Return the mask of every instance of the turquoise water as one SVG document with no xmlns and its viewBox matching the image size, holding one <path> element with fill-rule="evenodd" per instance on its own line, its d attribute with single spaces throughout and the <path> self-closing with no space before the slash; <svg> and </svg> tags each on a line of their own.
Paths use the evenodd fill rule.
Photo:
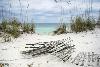
<svg viewBox="0 0 100 67">
<path fill-rule="evenodd" d="M 48 34 L 53 31 L 56 30 L 57 26 L 58 28 L 58 23 L 35 23 L 35 27 L 37 27 L 35 29 L 36 33 L 43 34 Z"/>
<path fill-rule="evenodd" d="M 53 31 L 55 30 L 55 29 L 51 27 L 52 28 L 47 28 L 43 27 L 45 28 L 36 28 L 36 33 L 43 34 L 48 34 Z"/>
<path fill-rule="evenodd" d="M 36 33 L 41 34 L 48 34 L 57 29 L 58 26 L 59 28 L 59 23 L 35 23 L 35 29 Z M 69 26 L 69 24 L 65 24 L 68 26 Z"/>
</svg>

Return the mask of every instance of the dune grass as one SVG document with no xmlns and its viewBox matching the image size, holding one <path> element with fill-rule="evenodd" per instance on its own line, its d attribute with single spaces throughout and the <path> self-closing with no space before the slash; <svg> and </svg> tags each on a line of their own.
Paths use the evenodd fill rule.
<svg viewBox="0 0 100 67">
<path fill-rule="evenodd" d="M 24 23 L 23 27 L 21 28 L 23 28 L 23 32 L 26 33 L 35 33 L 35 27 L 34 23 L 30 24 L 28 23 Z"/>
<path fill-rule="evenodd" d="M 7 34 L 9 34 L 15 38 L 19 37 L 21 33 L 21 32 L 26 33 L 31 33 L 29 32 L 33 33 L 31 32 L 35 33 L 35 27 L 34 23 L 30 25 L 28 24 L 30 23 L 26 23 L 23 25 L 24 24 L 18 21 L 18 20 L 14 18 L 15 19 L 9 20 L 5 20 L 7 19 L 2 20 L 1 25 L 0 23 L 0 27 L 1 31 Z"/>
<path fill-rule="evenodd" d="M 71 29 L 72 31 L 78 33 L 76 32 L 81 32 L 90 30 L 94 30 L 95 26 L 95 20 L 89 17 L 86 19 L 81 18 L 83 17 L 76 17 L 75 19 L 71 24 Z"/>
<path fill-rule="evenodd" d="M 60 24 L 60 25 L 54 32 L 53 30 L 54 34 L 55 34 L 59 35 L 65 33 L 66 33 L 66 25 L 67 24 L 64 23 Z"/>
</svg>

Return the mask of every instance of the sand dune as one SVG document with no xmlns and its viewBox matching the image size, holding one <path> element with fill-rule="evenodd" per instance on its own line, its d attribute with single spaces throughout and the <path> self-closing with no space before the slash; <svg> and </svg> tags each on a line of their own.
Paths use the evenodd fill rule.
<svg viewBox="0 0 100 67">
<path fill-rule="evenodd" d="M 47 42 L 60 40 L 69 38 L 69 36 L 71 40 L 74 40 L 70 43 L 75 45 L 75 51 L 76 52 L 72 53 L 72 57 L 70 57 L 74 59 L 80 52 L 87 52 L 85 53 L 91 52 L 89 53 L 94 52 L 94 54 L 100 55 L 100 29 L 96 29 L 93 31 L 79 33 L 75 34 L 77 33 L 71 33 L 59 35 L 52 36 L 50 35 L 45 35 L 29 34 L 24 34 L 19 37 L 19 38 L 12 40 L 14 41 L 4 43 L 0 43 L 0 63 L 8 63 L 9 65 L 9 67 L 67 67 L 65 66 L 70 67 L 81 67 L 80 65 L 74 64 L 77 62 L 73 62 L 72 64 L 71 59 L 69 61 L 65 62 L 61 61 L 60 59 L 55 56 L 49 54 L 37 56 L 37 57 L 28 56 L 27 58 L 22 55 L 21 52 L 22 51 L 24 51 L 32 49 L 33 48 L 27 48 L 27 49 L 25 48 L 26 44 L 32 44 L 40 42 Z M 82 67 L 88 66 L 86 67 L 92 67 L 90 66 L 86 65 Z M 98 67 L 100 66 L 100 64 L 99 65 Z M 98 57 L 100 58 L 100 56 Z M 99 60 L 100 63 L 100 59 Z M 86 62 L 85 64 L 87 64 Z M 94 67 L 96 67 L 95 65 Z M 95 62 L 96 64 L 96 61 Z"/>
</svg>

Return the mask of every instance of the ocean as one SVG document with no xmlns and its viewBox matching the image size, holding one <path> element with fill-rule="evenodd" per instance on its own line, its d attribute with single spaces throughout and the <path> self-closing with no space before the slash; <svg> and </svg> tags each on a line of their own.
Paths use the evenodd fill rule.
<svg viewBox="0 0 100 67">
<path fill-rule="evenodd" d="M 36 33 L 46 35 L 52 32 L 53 31 L 54 31 L 59 27 L 60 23 L 35 23 L 35 31 Z M 66 26 L 69 27 L 69 23 L 66 23 Z"/>
</svg>

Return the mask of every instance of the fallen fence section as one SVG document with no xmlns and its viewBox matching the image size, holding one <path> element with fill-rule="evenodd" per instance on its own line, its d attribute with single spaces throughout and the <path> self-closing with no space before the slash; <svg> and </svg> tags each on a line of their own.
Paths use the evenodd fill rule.
<svg viewBox="0 0 100 67">
<path fill-rule="evenodd" d="M 71 62 L 72 63 L 73 63 L 80 66 L 89 67 L 100 67 L 100 54 L 96 54 L 93 52 L 81 52 L 78 54 L 77 55 Z"/>
<path fill-rule="evenodd" d="M 76 46 L 71 43 L 73 40 L 70 39 L 70 36 L 69 38 L 55 41 L 45 42 L 41 42 L 33 44 L 25 44 L 28 46 L 24 48 L 33 48 L 31 50 L 23 51 L 22 54 L 30 55 L 35 56 L 37 56 L 43 54 L 47 54 L 48 53 L 53 55 L 59 58 L 65 62 L 66 61 L 70 58 L 72 53 L 73 53 L 75 48 L 73 47 Z"/>
</svg>

